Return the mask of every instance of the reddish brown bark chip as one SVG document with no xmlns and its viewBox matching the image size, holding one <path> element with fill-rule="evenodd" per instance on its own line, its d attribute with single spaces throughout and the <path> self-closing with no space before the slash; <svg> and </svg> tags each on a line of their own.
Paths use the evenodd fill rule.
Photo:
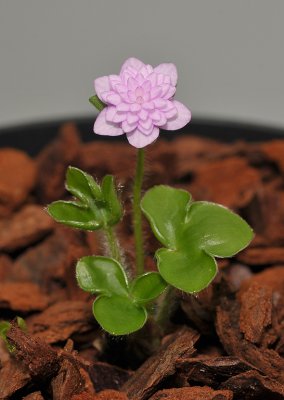
<svg viewBox="0 0 284 400">
<path fill-rule="evenodd" d="M 75 265 L 78 259 L 83 256 L 89 254 L 89 250 L 85 242 L 84 235 L 79 231 L 72 230 L 68 228 L 57 226 L 55 232 L 41 243 L 29 249 L 18 258 L 15 263 L 11 275 L 11 279 L 18 281 L 31 281 L 37 283 L 49 292 L 51 297 L 53 294 L 53 288 L 60 282 L 69 283 L 76 287 L 75 276 Z"/>
<path fill-rule="evenodd" d="M 2 365 L 0 372 L 0 399 L 8 399 L 19 390 L 23 388 L 31 381 L 31 377 L 26 368 L 20 364 L 13 358 Z"/>
<path fill-rule="evenodd" d="M 197 383 L 203 385 L 217 387 L 229 378 L 251 369 L 253 367 L 236 357 L 225 356 L 221 357 L 204 357 L 200 356 L 198 357 L 181 360 L 177 365 L 177 377 L 182 378 L 182 382 L 186 382 L 190 387 L 192 383 Z"/>
<path fill-rule="evenodd" d="M 227 353 L 238 357 L 244 360 L 272 379 L 277 380 L 282 383 L 284 382 L 284 361 L 275 350 L 264 348 L 260 348 L 254 344 L 246 340 L 240 330 L 239 325 L 239 303 L 231 299 L 223 299 L 222 303 L 217 309 L 216 327 L 218 335 Z"/>
<path fill-rule="evenodd" d="M 118 389 L 131 377 L 133 373 L 129 371 L 123 369 L 103 362 L 95 362 L 89 369 L 89 374 L 94 385 L 94 386 L 98 392 L 107 389 Z"/>
<path fill-rule="evenodd" d="M 80 147 L 77 162 L 79 167 L 93 175 L 97 179 L 101 179 L 105 174 L 115 173 L 115 179 L 123 185 L 128 180 L 133 178 L 133 174 L 135 170 L 135 149 L 130 146 L 126 146 L 121 143 L 110 144 L 100 141 L 95 141 L 91 143 L 84 144 Z"/>
<path fill-rule="evenodd" d="M 33 205 L 27 205 L 9 219 L 0 220 L 0 250 L 10 252 L 31 244 L 42 238 L 53 229 L 54 225 L 53 221 L 41 206 Z"/>
<path fill-rule="evenodd" d="M 29 193 L 35 185 L 37 173 L 35 163 L 27 154 L 19 150 L 8 148 L 0 149 L 0 172 L 1 170 L 0 179 L 0 216 L 4 216 L 19 205 L 23 203 Z"/>
<path fill-rule="evenodd" d="M 249 265 L 258 266 L 278 264 L 284 263 L 284 247 L 249 247 L 237 255 L 238 260 Z"/>
<path fill-rule="evenodd" d="M 15 311 L 27 312 L 34 311 L 42 310 L 46 308 L 48 304 L 48 299 L 42 292 L 39 286 L 35 284 L 26 282 L 26 283 L 5 282 L 0 284 L 0 309 L 7 309 L 8 308 Z"/>
<path fill-rule="evenodd" d="M 185 136 L 183 137 L 178 137 L 172 142 L 168 144 L 173 153 L 176 158 L 176 165 L 174 171 L 176 177 L 182 177 L 187 174 L 195 170 L 201 162 L 204 162 L 204 160 L 212 160 L 216 159 L 223 158 L 228 155 L 234 153 L 234 149 L 229 145 L 225 143 L 218 142 L 214 140 L 203 137 L 193 136 L 195 135 L 190 135 L 190 137 Z"/>
<path fill-rule="evenodd" d="M 64 185 L 66 171 L 67 167 L 75 161 L 78 154 L 80 142 L 79 134 L 75 125 L 71 123 L 67 123 L 62 126 L 59 136 L 47 146 L 44 149 L 38 156 L 38 164 L 39 176 L 37 188 L 37 192 L 41 201 L 45 203 L 60 199 L 64 194 L 65 190 Z"/>
<path fill-rule="evenodd" d="M 272 140 L 274 141 L 269 141 L 265 143 L 264 143 L 260 146 L 261 150 L 266 156 L 268 159 L 276 163 L 281 171 L 284 172 L 284 141 L 282 140 Z"/>
<path fill-rule="evenodd" d="M 74 334 L 78 335 L 94 329 L 94 319 L 90 305 L 80 301 L 65 301 L 63 302 L 59 302 L 51 306 L 41 313 L 30 317 L 27 321 L 30 332 L 35 336 L 43 340 L 47 343 L 54 343 L 67 340 L 69 338 Z"/>
<path fill-rule="evenodd" d="M 241 400 L 259 399 L 260 400 L 283 400 L 284 396 L 284 386 L 273 380 L 272 380 L 256 371 L 252 370 L 232 377 L 222 384 L 222 388 L 232 390 L 234 393 L 234 399 Z"/>
<path fill-rule="evenodd" d="M 202 163 L 199 168 L 195 171 L 195 175 L 193 183 L 188 187 L 195 200 L 201 199 L 215 202 L 231 208 L 237 208 L 244 207 L 252 198 L 260 183 L 260 176 L 257 170 L 249 166 L 246 160 L 241 158 L 234 157 L 223 160 L 219 160 L 208 163 Z"/>
<path fill-rule="evenodd" d="M 84 392 L 78 395 L 73 396 L 71 400 L 129 400 L 125 393 L 120 392 L 113 390 L 105 390 L 95 395 L 92 395 L 86 392 Z"/>
<path fill-rule="evenodd" d="M 85 383 L 83 378 L 80 372 L 79 366 L 75 363 L 65 358 L 62 362 L 59 370 L 57 375 L 53 378 L 51 383 L 52 391 L 52 396 L 53 400 L 62 400 L 71 399 L 73 395 L 80 393 L 84 390 Z"/>
<path fill-rule="evenodd" d="M 32 393 L 24 397 L 23 396 L 23 400 L 44 400 L 43 395 L 42 397 L 41 392 L 37 391 L 37 392 Z"/>
<path fill-rule="evenodd" d="M 4 254 L 0 254 L 0 282 L 5 280 L 6 278 L 9 274 L 11 269 L 12 269 L 13 264 L 12 260 L 8 255 Z"/>
<path fill-rule="evenodd" d="M 245 339 L 253 343 L 260 343 L 266 328 L 272 323 L 272 294 L 273 292 L 271 288 L 261 286 L 257 283 L 253 283 L 248 290 L 240 294 L 240 330 L 244 335 Z"/>
<path fill-rule="evenodd" d="M 195 352 L 194 345 L 200 336 L 196 332 L 188 328 L 186 329 L 182 329 L 177 333 L 172 335 L 161 348 L 158 352 L 148 359 L 133 375 L 121 389 L 126 392 L 130 400 L 142 400 L 146 399 L 157 390 L 158 385 L 168 377 L 174 374 L 176 370 L 177 361 L 182 358 L 189 357 Z"/>
<path fill-rule="evenodd" d="M 215 390 L 209 387 L 201 387 L 195 386 L 197 387 L 189 387 L 172 389 L 168 389 L 159 391 L 152 396 L 149 400 L 233 400 L 233 392 L 229 390 Z"/>
<path fill-rule="evenodd" d="M 27 369 L 30 375 L 35 379 L 43 382 L 49 379 L 56 374 L 60 366 L 59 359 L 56 352 L 47 344 L 37 339 L 32 338 L 32 337 L 13 324 L 11 328 L 7 333 L 7 338 L 12 345 L 15 346 L 15 356 Z"/>
</svg>

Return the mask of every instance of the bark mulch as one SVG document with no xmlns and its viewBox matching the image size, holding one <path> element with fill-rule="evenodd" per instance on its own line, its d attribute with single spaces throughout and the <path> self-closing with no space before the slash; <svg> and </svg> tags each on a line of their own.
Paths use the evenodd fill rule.
<svg viewBox="0 0 284 400">
<path fill-rule="evenodd" d="M 177 293 L 178 304 L 165 337 L 154 351 L 151 345 L 153 328 L 148 324 L 140 333 L 121 338 L 114 338 L 104 333 L 93 318 L 91 310 L 92 298 L 77 287 L 74 268 L 77 259 L 87 254 L 102 254 L 103 245 L 98 234 L 76 231 L 55 224 L 43 209 L 48 203 L 59 198 L 69 198 L 64 188 L 65 171 L 68 165 L 77 166 L 96 176 L 99 181 L 107 173 L 116 175 L 126 212 L 118 230 L 128 265 L 132 268 L 134 259 L 131 219 L 131 191 L 135 161 L 135 149 L 125 143 L 96 141 L 89 143 L 82 143 L 77 127 L 71 123 L 63 125 L 57 137 L 33 159 L 23 151 L 10 148 L 0 148 L 0 320 L 12 320 L 18 315 L 25 319 L 28 329 L 25 333 L 13 322 L 7 337 L 15 349 L 11 355 L 0 341 L 0 400 L 57 400 L 234 400 L 279 400 L 284 398 L 284 139 L 255 143 L 239 141 L 229 144 L 192 135 L 177 137 L 175 141 L 167 142 L 161 139 L 147 149 L 145 189 L 155 184 L 167 184 L 190 191 L 195 200 L 206 200 L 220 203 L 233 209 L 246 219 L 254 228 L 255 238 L 249 247 L 230 260 L 220 260 L 218 274 L 212 285 L 195 296 Z M 147 270 L 154 270 L 153 255 L 158 246 L 144 220 L 145 227 Z"/>
</svg>

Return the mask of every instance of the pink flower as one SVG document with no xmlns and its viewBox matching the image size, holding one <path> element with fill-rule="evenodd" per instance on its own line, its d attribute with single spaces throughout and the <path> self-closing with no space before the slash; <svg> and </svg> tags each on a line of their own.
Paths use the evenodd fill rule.
<svg viewBox="0 0 284 400">
<path fill-rule="evenodd" d="M 142 148 L 148 145 L 158 138 L 160 129 L 171 130 L 179 129 L 185 126 L 191 119 L 191 111 L 181 103 L 173 99 L 176 90 L 177 78 L 177 73 L 176 66 L 171 63 L 167 63 L 161 64 L 154 68 L 150 65 L 146 65 L 136 58 L 130 58 L 124 62 L 119 75 L 102 76 L 94 81 L 95 91 L 100 100 L 106 104 L 106 107 L 101 111 L 96 120 L 94 126 L 94 132 L 100 135 L 118 136 L 125 133 L 130 144 L 137 148 Z"/>
</svg>

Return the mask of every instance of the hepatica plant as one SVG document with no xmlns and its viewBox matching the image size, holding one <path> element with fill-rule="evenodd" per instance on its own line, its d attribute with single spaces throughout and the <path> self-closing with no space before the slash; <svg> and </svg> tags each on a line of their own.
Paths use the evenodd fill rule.
<svg viewBox="0 0 284 400">
<path fill-rule="evenodd" d="M 162 185 L 155 186 L 147 191 L 142 198 L 142 186 L 144 170 L 144 149 L 158 138 L 160 130 L 175 130 L 183 127 L 191 120 L 191 114 L 187 107 L 175 99 L 177 72 L 175 65 L 170 63 L 160 64 L 156 68 L 146 64 L 135 58 L 130 58 L 123 64 L 119 75 L 102 76 L 94 81 L 95 95 L 90 98 L 90 102 L 100 111 L 94 125 L 94 132 L 99 135 L 117 136 L 125 134 L 129 143 L 137 149 L 137 158 L 133 189 L 133 222 L 136 256 L 136 274 L 130 274 L 116 236 L 115 227 L 123 218 L 123 210 L 116 188 L 113 177 L 107 174 L 99 184 L 91 175 L 74 167 L 69 167 L 66 176 L 66 188 L 74 198 L 70 201 L 55 201 L 48 206 L 48 212 L 56 221 L 75 228 L 91 231 L 99 230 L 103 233 L 106 245 L 106 254 L 86 256 L 79 260 L 76 267 L 77 280 L 80 287 L 94 296 L 93 312 L 96 319 L 103 329 L 114 335 L 122 335 L 134 332 L 143 327 L 156 300 L 161 294 L 163 299 L 156 304 L 156 315 L 150 317 L 160 321 L 159 315 L 170 308 L 168 293 L 175 288 L 187 293 L 197 293 L 207 287 L 218 272 L 215 257 L 230 257 L 246 247 L 253 237 L 252 229 L 241 217 L 220 205 L 203 201 L 193 201 L 190 194 L 186 191 Z M 143 214 L 149 222 L 153 233 L 161 244 L 155 255 L 157 266 L 157 272 L 144 272 L 144 262 L 142 220 Z"/>
</svg>

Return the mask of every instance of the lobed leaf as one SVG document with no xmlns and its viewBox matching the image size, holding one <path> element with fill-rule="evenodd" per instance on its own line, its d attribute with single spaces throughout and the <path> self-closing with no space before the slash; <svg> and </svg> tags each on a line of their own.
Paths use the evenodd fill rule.
<svg viewBox="0 0 284 400">
<path fill-rule="evenodd" d="M 141 328 L 147 320 L 147 312 L 144 305 L 159 295 L 166 288 L 166 283 L 157 272 L 146 273 L 135 280 L 129 289 L 128 281 L 122 266 L 115 260 L 107 257 L 99 256 L 86 256 L 79 260 L 76 266 L 76 275 L 79 286 L 84 290 L 98 295 L 93 305 L 93 313 L 99 324 L 108 332 L 114 335 L 122 335 L 131 333 Z"/>
<path fill-rule="evenodd" d="M 141 202 L 141 208 L 148 219 L 151 225 L 153 231 L 158 240 L 164 245 L 171 248 L 175 248 L 177 245 L 177 238 L 179 234 L 180 228 L 185 222 L 187 206 L 188 207 L 192 198 L 189 193 L 180 189 L 176 189 L 162 185 L 155 186 L 146 192 Z"/>
<path fill-rule="evenodd" d="M 111 226 L 116 224 L 121 218 L 123 214 L 123 212 L 122 207 L 117 195 L 116 189 L 114 184 L 114 180 L 113 176 L 109 175 L 107 175 L 103 178 L 101 188 L 103 195 L 104 198 L 107 205 L 108 214 L 108 224 Z"/>
<path fill-rule="evenodd" d="M 130 298 L 121 296 L 114 296 L 108 297 L 104 296 L 100 296 L 93 302 L 93 313 L 98 322 L 105 330 L 113 335 L 125 335 L 141 329 L 147 319 L 147 313 L 144 307 L 135 304 Z"/>
<path fill-rule="evenodd" d="M 47 208 L 50 215 L 58 222 L 77 228 L 87 230 L 95 230 L 103 228 L 110 227 L 119 222 L 122 217 L 122 208 L 116 192 L 114 183 L 114 179 L 110 174 L 104 177 L 102 183 L 102 188 L 98 185 L 91 175 L 77 168 L 69 166 L 66 175 L 66 189 L 79 201 L 56 201 L 50 204 Z"/>
<path fill-rule="evenodd" d="M 166 248 L 161 249 L 156 252 L 159 272 L 165 281 L 177 288 L 190 293 L 197 292 L 207 287 L 214 278 L 217 271 L 217 265 L 214 257 L 230 257 L 246 247 L 253 238 L 253 232 L 249 225 L 239 216 L 226 208 L 217 204 L 206 202 L 192 202 L 189 193 L 162 185 L 154 187 L 147 192 L 141 202 L 141 208 L 149 221 L 156 237 Z"/>
<path fill-rule="evenodd" d="M 99 186 L 95 181 L 92 176 L 81 170 L 75 167 L 69 166 L 67 170 L 66 177 L 66 189 L 76 197 L 86 204 L 88 204 L 95 199 L 102 199 L 102 195 L 101 190 Z"/>
<path fill-rule="evenodd" d="M 253 237 L 253 231 L 249 225 L 238 215 L 234 213 L 227 208 L 214 203 L 204 202 L 195 202 L 190 207 L 188 211 L 186 227 L 183 233 L 183 238 L 181 238 L 181 243 L 184 237 L 184 244 L 187 245 L 187 238 L 191 238 L 192 241 L 196 240 L 196 245 L 212 256 L 221 257 L 231 257 L 246 247 Z"/>
<path fill-rule="evenodd" d="M 93 210 L 75 202 L 58 200 L 48 205 L 47 210 L 52 217 L 56 221 L 72 227 L 77 228 L 88 230 L 97 230 L 103 226 L 103 222 L 98 212 L 97 214 L 97 219 Z"/>
<path fill-rule="evenodd" d="M 76 275 L 79 286 L 84 290 L 89 292 L 107 295 L 108 296 L 112 296 L 113 294 L 128 296 L 128 288 L 127 279 L 121 265 L 115 260 L 111 258 L 100 256 L 87 256 L 82 258 L 77 262 L 76 269 Z"/>
<path fill-rule="evenodd" d="M 140 276 L 135 279 L 131 286 L 131 295 L 135 300 L 141 304 L 144 303 L 144 304 L 155 299 L 164 291 L 167 286 L 167 284 L 158 272 L 149 272 Z"/>
</svg>

